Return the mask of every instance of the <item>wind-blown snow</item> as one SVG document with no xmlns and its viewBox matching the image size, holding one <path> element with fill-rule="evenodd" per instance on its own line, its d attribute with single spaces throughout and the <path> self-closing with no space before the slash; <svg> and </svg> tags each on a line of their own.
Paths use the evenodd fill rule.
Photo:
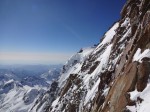
<svg viewBox="0 0 150 112">
<path fill-rule="evenodd" d="M 84 47 L 83 52 L 79 53 L 77 53 L 70 58 L 66 63 L 65 68 L 67 72 L 62 74 L 59 80 L 59 86 L 62 86 L 63 82 L 68 78 L 70 74 L 73 74 L 78 73 L 81 68 L 82 64 L 81 64 L 89 55 L 90 54 L 92 53 L 95 48 L 89 47 L 90 48 L 85 48 Z"/>
</svg>

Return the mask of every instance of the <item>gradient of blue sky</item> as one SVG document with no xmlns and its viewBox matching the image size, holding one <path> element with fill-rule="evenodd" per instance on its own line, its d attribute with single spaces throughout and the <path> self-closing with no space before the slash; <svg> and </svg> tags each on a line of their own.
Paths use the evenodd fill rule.
<svg viewBox="0 0 150 112">
<path fill-rule="evenodd" d="M 122 7 L 126 0 L 0 0 L 0 62 L 3 63 L 25 63 L 23 62 L 30 63 L 63 63 L 69 57 L 74 53 L 78 51 L 80 48 L 90 46 L 99 42 L 100 38 L 111 25 L 120 18 L 120 12 Z M 36 54 L 41 55 L 46 55 L 46 57 L 38 58 L 37 59 Z M 10 59 L 12 58 L 7 54 L 11 55 L 15 59 Z M 47 56 L 51 56 L 48 61 Z M 56 56 L 58 59 L 53 59 Z M 19 55 L 23 53 L 25 55 Z M 59 55 L 58 57 L 55 55 Z"/>
</svg>

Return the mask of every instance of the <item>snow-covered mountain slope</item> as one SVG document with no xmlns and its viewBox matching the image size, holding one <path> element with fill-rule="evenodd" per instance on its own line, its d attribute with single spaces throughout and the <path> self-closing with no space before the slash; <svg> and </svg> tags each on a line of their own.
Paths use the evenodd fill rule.
<svg viewBox="0 0 150 112">
<path fill-rule="evenodd" d="M 19 76 L 18 74 L 14 74 L 19 72 L 15 72 L 13 69 L 13 73 L 10 69 L 1 69 L 0 72 L 0 112 L 28 112 L 34 105 L 39 97 L 47 91 L 50 85 L 51 84 L 46 82 L 49 81 L 50 83 L 53 79 L 57 79 L 59 76 L 60 75 L 55 76 L 57 72 L 59 74 L 61 73 L 57 70 L 61 68 L 54 69 L 50 68 L 47 72 L 42 73 L 44 74 L 49 73 L 49 74 L 52 78 L 47 79 L 41 78 L 40 74 L 39 76 L 30 75 L 32 76 L 27 75 L 26 78 L 23 74 L 23 76 Z M 33 73 L 35 71 L 30 71 L 30 73 Z M 51 71 L 51 72 L 48 71 L 52 70 Z M 28 70 L 27 71 L 28 73 Z"/>
<path fill-rule="evenodd" d="M 98 87 L 100 82 L 100 80 L 99 76 L 101 72 L 105 72 L 104 71 L 107 66 L 112 46 L 110 43 L 115 33 L 115 30 L 118 28 L 119 24 L 117 23 L 115 23 L 113 27 L 104 35 L 105 37 L 101 43 L 97 47 L 92 49 L 93 50 L 86 49 L 85 52 L 88 52 L 88 54 L 84 55 L 84 50 L 83 51 L 83 55 L 79 54 L 81 53 L 76 53 L 80 55 L 81 55 L 83 60 L 80 61 L 73 66 L 75 66 L 75 70 L 72 66 L 66 71 L 66 74 L 62 74 L 62 75 L 59 81 L 59 86 L 61 91 L 60 91 L 59 95 L 56 99 L 52 104 L 52 110 L 50 111 L 74 111 L 74 108 L 77 112 L 85 109 L 90 109 L 91 104 L 90 104 L 93 99 L 98 91 Z M 63 79 L 65 80 L 62 81 L 62 78 Z"/>
<path fill-rule="evenodd" d="M 82 64 L 83 64 L 84 60 L 86 60 L 91 52 L 96 48 L 94 47 L 88 47 L 90 48 L 86 48 L 82 49 L 77 53 L 70 58 L 63 67 L 62 74 L 59 78 L 60 79 L 56 81 L 56 80 L 52 82 L 50 89 L 43 95 L 38 99 L 36 103 L 32 108 L 30 111 L 33 112 L 38 111 L 36 112 L 41 112 L 48 111 L 50 107 L 52 104 L 52 103 L 58 95 L 60 91 L 61 87 L 65 86 L 66 80 L 66 79 L 70 77 L 70 73 L 74 73 L 72 74 L 78 73 L 81 68 Z"/>
<path fill-rule="evenodd" d="M 112 26 L 105 34 L 99 45 L 95 48 L 82 49 L 76 54 L 64 65 L 62 74 L 58 81 L 54 82 L 54 84 L 49 90 L 46 94 L 42 95 L 40 100 L 35 104 L 32 110 L 40 112 L 131 112 L 150 112 L 149 103 L 149 95 L 150 89 L 149 91 L 150 57 L 150 0 L 127 0 L 127 2 L 123 8 L 121 12 L 121 19 Z"/>
<path fill-rule="evenodd" d="M 3 88 L 0 89 L 0 112 L 26 112 L 32 107 L 35 102 L 37 97 L 41 94 L 45 92 L 45 90 L 40 88 L 41 87 L 35 86 L 36 87 L 31 87 L 26 85 L 26 86 L 21 85 L 19 82 L 12 80 L 7 81 L 4 85 Z"/>
<path fill-rule="evenodd" d="M 52 110 L 51 111 L 62 111 L 59 109 L 63 108 L 66 109 L 62 106 L 65 105 L 66 103 L 66 105 L 72 102 L 73 103 L 79 102 L 78 105 L 78 106 L 82 107 L 87 104 L 88 104 L 91 99 L 92 101 L 95 95 L 98 90 L 98 86 L 100 81 L 99 78 L 100 72 L 103 71 L 106 66 L 108 62 L 109 56 L 111 49 L 112 46 L 110 43 L 112 38 L 115 33 L 115 31 L 118 27 L 119 23 L 115 23 L 113 27 L 105 34 L 105 40 L 104 38 L 101 44 L 100 44 L 96 47 L 86 48 L 81 50 L 70 58 L 64 66 L 63 69 L 62 74 L 59 79 L 57 83 L 58 83 L 57 90 L 59 92 L 56 92 L 58 95 L 54 97 L 49 95 L 49 94 L 44 95 L 43 98 L 47 96 L 49 96 L 49 98 L 55 99 L 55 97 L 57 98 L 54 102 L 44 103 L 40 106 L 44 109 L 42 110 L 40 107 L 40 110 L 44 111 L 50 111 L 49 109 L 54 109 Z M 78 94 L 80 97 L 80 99 L 77 98 Z M 49 102 L 47 101 L 45 100 L 45 102 Z M 109 44 L 111 45 L 107 46 Z M 75 93 L 76 97 L 74 95 Z M 53 105 L 52 106 L 52 107 L 49 106 Z M 37 106 L 33 107 L 36 108 L 36 107 Z M 56 107 L 58 108 L 53 108 Z"/>
</svg>

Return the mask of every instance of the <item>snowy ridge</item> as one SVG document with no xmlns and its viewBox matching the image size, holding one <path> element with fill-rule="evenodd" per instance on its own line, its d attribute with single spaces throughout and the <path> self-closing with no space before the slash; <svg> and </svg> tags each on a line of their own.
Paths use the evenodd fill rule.
<svg viewBox="0 0 150 112">
<path fill-rule="evenodd" d="M 94 51 L 95 54 L 98 50 L 99 52 L 99 49 L 103 47 L 105 45 L 110 43 L 116 33 L 115 30 L 119 27 L 119 23 L 117 22 L 113 25 L 115 26 L 111 26 L 113 27 L 108 31 L 106 32 L 101 43 L 100 43 Z"/>
<path fill-rule="evenodd" d="M 113 45 L 111 43 L 116 31 L 115 30 L 119 27 L 119 23 L 115 23 L 113 27 L 105 34 L 105 37 L 101 43 L 95 48 L 94 47 L 81 49 L 81 50 L 70 58 L 64 66 L 63 69 L 62 74 L 59 79 L 58 81 L 58 85 L 59 89 L 58 95 L 52 103 L 49 111 L 53 112 L 56 111 L 56 112 L 61 111 L 69 111 L 70 109 L 69 105 L 74 105 L 78 106 L 77 111 L 76 109 L 77 112 L 83 110 L 85 106 L 87 106 L 91 109 L 91 102 L 94 98 L 98 90 L 98 88 L 100 81 L 99 75 L 105 71 L 105 70 L 108 66 L 109 59 L 111 51 Z M 43 111 L 47 111 L 46 106 L 43 104 L 40 109 L 43 108 L 42 112 Z M 106 88 L 106 91 L 108 91 L 108 88 Z M 91 61 L 90 65 L 89 61 Z M 79 95 L 78 97 L 76 96 Z"/>
<path fill-rule="evenodd" d="M 59 86 L 62 86 L 62 83 L 68 78 L 70 74 L 75 74 L 79 72 L 84 61 L 85 60 L 87 59 L 89 55 L 93 52 L 94 48 L 95 47 L 88 47 L 90 48 L 85 48 L 83 49 L 79 52 L 72 56 L 66 63 L 63 68 L 65 72 L 60 76 L 59 81 Z"/>
</svg>

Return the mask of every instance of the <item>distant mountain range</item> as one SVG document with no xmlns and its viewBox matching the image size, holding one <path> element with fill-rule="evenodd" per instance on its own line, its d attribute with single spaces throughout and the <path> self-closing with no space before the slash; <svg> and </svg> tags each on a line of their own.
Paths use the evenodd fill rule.
<svg viewBox="0 0 150 112">
<path fill-rule="evenodd" d="M 16 65 L 10 65 L 1 65 L 0 68 L 0 112 L 25 112 L 29 111 L 32 106 L 34 106 L 34 104 L 39 97 L 47 91 L 53 81 L 53 80 L 57 80 L 60 75 L 61 70 L 62 66 L 60 65 L 53 65 L 49 66 L 43 65 Z"/>
</svg>

